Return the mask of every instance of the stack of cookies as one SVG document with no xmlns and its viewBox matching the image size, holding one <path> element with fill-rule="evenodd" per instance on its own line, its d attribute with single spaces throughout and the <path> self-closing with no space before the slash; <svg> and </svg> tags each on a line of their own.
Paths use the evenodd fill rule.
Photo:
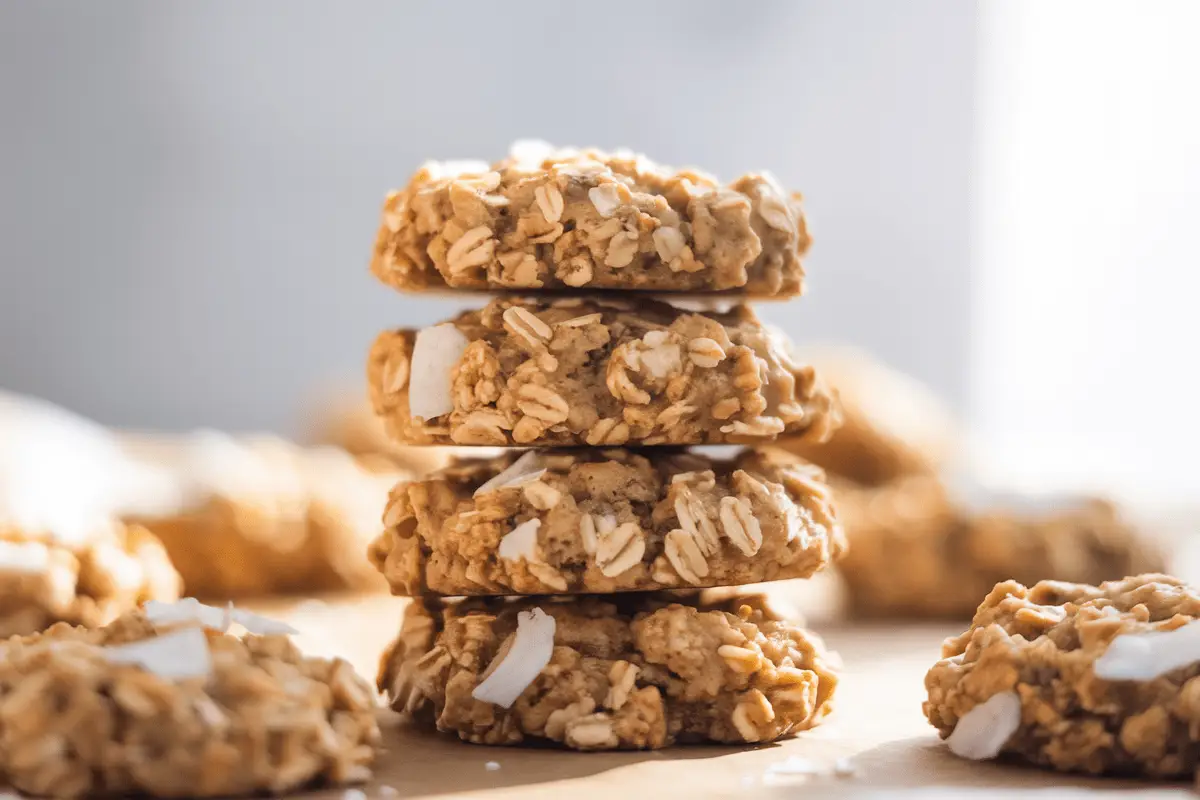
<svg viewBox="0 0 1200 800">
<path fill-rule="evenodd" d="M 368 371 L 372 403 L 390 435 L 402 444 L 504 447 L 503 454 L 458 459 L 437 473 L 394 487 L 371 558 L 397 594 L 412 597 L 399 636 L 384 655 L 379 682 L 395 707 L 472 742 L 504 745 L 544 738 L 578 749 L 655 748 L 682 741 L 763 742 L 811 727 L 828 713 L 836 680 L 818 639 L 784 618 L 763 597 L 722 587 L 809 576 L 838 558 L 845 546 L 821 472 L 797 457 L 753 448 L 784 434 L 824 439 L 838 422 L 834 403 L 809 367 L 794 362 L 784 341 L 737 300 L 796 296 L 802 291 L 801 258 L 809 242 L 798 200 L 763 175 L 747 175 L 726 186 L 697 171 L 672 171 L 633 154 L 567 150 L 525 143 L 499 163 L 428 164 L 386 202 L 372 267 L 380 280 L 403 291 L 497 292 L 487 305 L 425 329 L 384 332 L 373 345 Z M 749 445 L 730 453 L 688 450 L 701 445 Z"/>
</svg>

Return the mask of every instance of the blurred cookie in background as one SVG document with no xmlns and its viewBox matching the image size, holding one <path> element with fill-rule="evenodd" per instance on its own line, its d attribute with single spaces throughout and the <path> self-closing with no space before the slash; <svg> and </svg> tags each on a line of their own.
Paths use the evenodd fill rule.
<svg viewBox="0 0 1200 800">
<path fill-rule="evenodd" d="M 879 486 L 908 475 L 934 475 L 953 458 L 960 442 L 959 427 L 948 407 L 933 391 L 914 378 L 886 365 L 863 350 L 847 346 L 796 348 L 838 394 L 843 414 L 842 426 L 825 442 L 802 441 L 781 437 L 778 446 L 797 454 L 824 468 L 829 473 L 866 486 Z"/>
<path fill-rule="evenodd" d="M 344 392 L 332 393 L 314 406 L 304 427 L 308 433 L 307 440 L 317 444 L 330 445 L 340 448 L 361 459 L 367 466 L 382 469 L 397 468 L 411 473 L 415 479 L 448 465 L 452 454 L 458 448 L 442 447 L 419 447 L 396 444 L 386 433 L 383 422 L 374 412 L 365 396 Z"/>
<path fill-rule="evenodd" d="M 125 460 L 116 438 L 101 426 L 47 402 L 0 391 L 0 637 L 35 633 L 55 622 L 102 625 L 147 600 L 172 601 L 179 596 L 180 580 L 160 542 L 144 528 L 119 522 L 115 515 L 155 481 L 152 474 Z"/>
<path fill-rule="evenodd" d="M 967 493 L 957 484 L 952 492 L 936 476 L 910 476 L 881 487 L 863 487 L 844 482 L 835 486 L 837 506 L 851 544 L 839 567 L 847 588 L 846 599 L 852 612 L 863 617 L 970 618 L 993 585 L 1010 579 L 1026 584 L 1049 580 L 1094 584 L 1166 568 L 1159 546 L 1130 522 L 1114 504 L 1098 497 L 994 494 L 973 486 Z"/>
<path fill-rule="evenodd" d="M 145 526 L 159 536 L 183 578 L 186 594 L 212 599 L 354 590 L 381 590 L 387 586 L 365 558 L 367 545 L 382 529 L 381 516 L 391 486 L 411 474 L 394 467 L 371 469 L 347 453 L 334 447 L 304 448 L 273 436 L 232 436 L 214 431 L 180 436 L 129 434 L 122 438 L 127 453 L 170 476 L 171 491 L 160 493 L 153 508 L 145 507 L 130 519 Z"/>
</svg>

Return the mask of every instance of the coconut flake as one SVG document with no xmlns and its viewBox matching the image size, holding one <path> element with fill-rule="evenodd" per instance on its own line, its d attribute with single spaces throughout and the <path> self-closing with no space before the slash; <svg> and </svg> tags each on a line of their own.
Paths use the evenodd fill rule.
<svg viewBox="0 0 1200 800">
<path fill-rule="evenodd" d="M 615 184 L 605 184 L 589 189 L 588 194 L 589 199 L 600 215 L 606 218 L 610 217 L 620 206 L 621 202 Z"/>
<path fill-rule="evenodd" d="M 260 635 L 283 634 L 297 634 L 298 630 L 286 623 L 251 612 L 235 608 L 231 602 L 223 608 L 203 604 L 194 598 L 185 598 L 175 603 L 152 601 L 145 602 L 144 610 L 147 620 L 156 625 L 168 625 L 178 623 L 194 623 L 221 632 L 227 632 L 234 623 L 241 625 L 248 632 Z"/>
<path fill-rule="evenodd" d="M 472 697 L 477 700 L 508 708 L 536 678 L 541 671 L 549 662 L 553 651 L 556 620 L 539 608 L 518 613 L 518 624 L 511 646 L 498 665 L 494 663 L 488 667 L 489 675 L 472 691 Z"/>
<path fill-rule="evenodd" d="M 216 607 L 203 604 L 194 598 L 183 598 L 177 602 L 171 603 L 150 600 L 145 603 L 143 609 L 147 620 L 156 625 L 167 625 L 177 623 L 197 623 L 204 627 L 223 632 L 227 631 L 231 623 L 232 605 L 224 607 Z"/>
<path fill-rule="evenodd" d="M 468 346 L 470 341 L 451 323 L 444 323 L 420 330 L 416 337 L 411 365 L 409 389 L 409 406 L 411 415 L 427 421 L 451 412 L 454 408 L 452 392 L 452 372 Z"/>
<path fill-rule="evenodd" d="M 1021 717 L 1021 700 L 1015 691 L 1010 690 L 993 695 L 984 702 L 976 706 L 960 718 L 955 728 L 946 741 L 951 751 L 961 757 L 974 760 L 984 760 L 996 757 L 1012 734 L 1019 728 Z"/>
<path fill-rule="evenodd" d="M 530 562 L 538 561 L 537 550 L 538 541 L 537 533 L 541 525 L 541 519 L 534 518 L 521 523 L 501 538 L 498 549 L 498 554 L 501 559 L 512 560 L 524 559 Z"/>
<path fill-rule="evenodd" d="M 472 497 L 478 497 L 484 494 L 506 488 L 513 488 L 539 479 L 547 471 L 543 468 L 541 455 L 537 451 L 529 450 L 523 454 L 505 469 L 484 483 L 475 490 Z"/>
<path fill-rule="evenodd" d="M 1148 681 L 1181 667 L 1200 661 L 1200 621 L 1194 621 L 1171 631 L 1151 631 L 1143 633 L 1119 635 L 1110 642 L 1106 651 L 1095 661 L 1093 668 L 1096 676 L 1106 680 Z"/>
<path fill-rule="evenodd" d="M 289 624 L 251 612 L 234 608 L 230 605 L 232 622 L 239 624 L 250 633 L 260 635 L 299 634 L 298 630 Z"/>
<path fill-rule="evenodd" d="M 50 550 L 43 542 L 16 542 L 0 541 L 0 570 L 11 573 L 34 574 L 41 574 L 47 572 L 50 567 Z"/>
<path fill-rule="evenodd" d="M 808 759 L 793 755 L 785 759 L 768 764 L 764 771 L 764 775 L 785 775 L 789 776 L 810 775 L 816 775 L 822 773 L 823 769 L 821 765 Z"/>
<path fill-rule="evenodd" d="M 127 644 L 102 648 L 103 656 L 112 664 L 136 665 L 167 680 L 181 680 L 198 677 L 208 677 L 212 671 L 212 662 L 206 635 L 200 628 L 190 627 L 163 635 Z"/>
</svg>

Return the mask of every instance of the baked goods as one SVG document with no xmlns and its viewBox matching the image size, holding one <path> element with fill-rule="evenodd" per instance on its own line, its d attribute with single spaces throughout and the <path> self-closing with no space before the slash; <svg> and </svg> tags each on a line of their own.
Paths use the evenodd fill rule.
<svg viewBox="0 0 1200 800">
<path fill-rule="evenodd" d="M 746 452 L 724 460 L 675 450 L 577 449 L 515 453 L 488 459 L 463 459 L 424 480 L 402 483 L 393 490 L 385 516 L 386 529 L 371 547 L 370 556 L 397 594 L 418 595 L 429 592 L 445 595 L 592 593 L 704 586 L 726 586 L 809 576 L 841 555 L 845 543 L 819 470 L 793 456 Z"/>
<path fill-rule="evenodd" d="M 827 439 L 782 437 L 778 445 L 825 468 L 829 473 L 866 486 L 879 486 L 912 475 L 934 475 L 947 465 L 957 450 L 961 437 L 955 417 L 937 395 L 914 378 L 886 365 L 862 350 L 844 346 L 797 348 L 797 359 L 813 365 L 825 381 L 837 394 L 842 413 L 842 425 Z"/>
<path fill-rule="evenodd" d="M 847 584 L 846 598 L 856 614 L 869 616 L 968 618 L 991 586 L 1010 578 L 1029 585 L 1043 579 L 1095 583 L 1164 568 L 1163 557 L 1156 545 L 1122 516 L 1116 505 L 1098 498 L 1007 498 L 1006 502 L 973 505 L 948 492 L 938 478 L 914 476 L 875 489 L 835 483 L 834 498 L 851 546 L 838 566 Z"/>
<path fill-rule="evenodd" d="M 712 607 L 694 593 L 617 595 L 612 597 L 472 599 L 457 602 L 417 601 L 408 607 L 399 637 L 383 655 L 378 684 L 393 706 L 470 742 L 505 746 L 542 738 L 579 750 L 660 748 L 677 742 L 708 741 L 732 743 L 765 742 L 817 725 L 830 711 L 838 678 L 817 637 L 779 619 L 757 598 L 734 597 Z"/>
<path fill-rule="evenodd" d="M 156 509 L 144 509 L 134 518 L 159 536 L 183 577 L 187 595 L 210 598 L 382 588 L 378 574 L 362 558 L 363 549 L 380 531 L 381 508 L 391 487 L 405 472 L 371 470 L 336 448 L 301 448 L 271 436 L 232 437 L 210 431 L 181 437 L 128 437 L 124 443 L 129 452 L 169 474 L 172 491 L 163 493 Z"/>
<path fill-rule="evenodd" d="M 357 783 L 368 778 L 379 740 L 373 692 L 345 661 L 304 657 L 282 632 L 287 626 L 225 609 L 151 604 L 145 611 L 131 611 L 106 627 L 95 629 L 57 625 L 40 634 L 6 641 L 0 653 L 0 772 L 14 788 L 26 794 L 62 797 L 104 796 L 211 797 L 297 790 L 317 784 Z M 251 629 L 268 633 L 239 638 L 223 632 L 230 623 L 228 614 Z"/>
<path fill-rule="evenodd" d="M 0 520 L 0 638 L 37 632 L 56 622 L 91 625 L 103 624 L 149 600 L 170 601 L 179 597 L 180 579 L 160 542 L 143 527 L 122 524 L 112 518 L 97 518 L 86 527 L 50 529 L 26 529 Z"/>
<path fill-rule="evenodd" d="M 533 297 L 502 296 L 432 328 L 383 332 L 370 350 L 368 380 L 372 406 L 393 439 L 406 445 L 529 446 L 528 452 L 456 461 L 443 470 L 395 487 L 369 557 L 397 594 L 414 596 L 399 637 L 384 655 L 379 681 L 395 707 L 473 742 L 497 745 L 544 739 L 580 750 L 652 749 L 683 741 L 763 742 L 809 728 L 827 714 L 835 680 L 813 638 L 754 603 L 737 601 L 721 609 L 700 603 L 697 587 L 714 587 L 725 600 L 736 584 L 809 576 L 841 555 L 845 545 L 820 471 L 789 455 L 751 452 L 724 458 L 688 452 L 684 445 L 764 443 L 782 434 L 824 440 L 840 420 L 836 405 L 811 368 L 791 358 L 786 342 L 742 305 L 715 311 L 712 298 L 800 294 L 808 236 L 798 204 L 764 176 L 746 176 L 725 189 L 695 172 L 670 173 L 637 156 L 542 149 L 516 154 L 496 165 L 428 165 L 388 200 L 371 267 L 377 277 L 398 289 L 518 290 Z M 653 300 L 635 292 L 704 295 L 697 310 Z M 577 289 L 614 290 L 600 296 L 568 296 Z"/>
<path fill-rule="evenodd" d="M 64 409 L 39 400 L 0 392 L 0 637 L 34 633 L 57 621 L 99 625 L 147 600 L 174 600 L 179 594 L 179 577 L 158 540 L 140 526 L 119 523 L 116 511 L 154 483 L 146 472 L 124 458 L 116 439 L 105 429 Z"/>
<path fill-rule="evenodd" d="M 729 443 L 769 440 L 782 433 L 825 439 L 837 422 L 837 413 L 812 369 L 792 361 L 782 343 L 744 306 L 725 313 L 693 313 L 655 302 L 495 299 L 480 311 L 465 311 L 452 321 L 419 331 L 403 330 L 381 334 L 371 350 L 368 372 L 372 403 L 394 437 L 408 443 L 481 445 L 588 446 Z"/>
<path fill-rule="evenodd" d="M 1047 580 L 1028 588 L 1012 580 L 997 585 L 984 600 L 967 632 L 946 642 L 942 659 L 927 673 L 925 714 L 957 755 L 977 759 L 1008 756 L 1062 771 L 1169 778 L 1192 777 L 1200 764 L 1200 625 L 1200 592 L 1173 577 L 1149 573 L 1095 586 Z"/>
<path fill-rule="evenodd" d="M 371 268 L 382 282 L 407 291 L 441 287 L 478 290 L 612 289 L 663 292 L 731 292 L 762 297 L 785 297 L 801 294 L 803 274 L 800 259 L 810 244 L 798 194 L 788 195 L 767 175 L 745 175 L 727 186 L 694 170 L 674 171 L 631 153 L 557 149 L 538 143 L 525 143 L 491 167 L 481 162 L 427 163 L 412 178 L 406 188 L 387 196 Z"/>
</svg>

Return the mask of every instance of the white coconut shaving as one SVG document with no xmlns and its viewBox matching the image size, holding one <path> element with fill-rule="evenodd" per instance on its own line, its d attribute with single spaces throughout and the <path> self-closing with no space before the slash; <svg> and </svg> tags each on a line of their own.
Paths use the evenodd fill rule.
<svg viewBox="0 0 1200 800">
<path fill-rule="evenodd" d="M 299 633 L 298 629 L 284 622 L 251 612 L 231 607 L 231 614 L 232 622 L 240 625 L 249 633 L 259 635 L 290 635 Z"/>
<path fill-rule="evenodd" d="M 39 542 L 16 542 L 0 541 L 0 572 L 27 574 L 42 574 L 50 570 L 50 552 L 46 544 Z"/>
<path fill-rule="evenodd" d="M 420 330 L 416 337 L 411 364 L 409 391 L 409 409 L 412 416 L 421 418 L 427 421 L 451 412 L 454 408 L 452 389 L 452 371 L 469 345 L 468 339 L 451 323 L 444 323 Z"/>
<path fill-rule="evenodd" d="M 285 634 L 297 634 L 298 630 L 286 623 L 251 612 L 235 608 L 231 603 L 224 607 L 217 607 L 204 604 L 193 598 L 186 598 L 174 603 L 148 601 L 143 607 L 147 620 L 156 625 L 195 624 L 221 632 L 227 632 L 235 622 L 250 633 L 260 635 Z"/>
<path fill-rule="evenodd" d="M 1200 661 L 1200 621 L 1194 621 L 1173 630 L 1120 635 L 1114 638 L 1104 653 L 1095 661 L 1093 668 L 1096 676 L 1105 680 L 1122 681 L 1149 681 L 1178 668 Z"/>
<path fill-rule="evenodd" d="M 955 728 L 946 741 L 949 748 L 955 755 L 972 760 L 987 760 L 997 756 L 1007 741 L 1019 727 L 1021 718 L 1021 706 L 1020 699 L 1016 692 L 1011 690 L 994 694 L 984 702 L 976 706 L 960 718 Z"/>
<path fill-rule="evenodd" d="M 176 602 L 147 601 L 142 608 L 147 620 L 156 625 L 169 625 L 179 623 L 197 623 L 204 627 L 223 632 L 230 628 L 232 605 L 224 607 L 215 607 L 204 604 L 193 598 L 184 598 Z"/>
<path fill-rule="evenodd" d="M 553 651 L 556 620 L 539 608 L 518 613 L 518 624 L 511 646 L 498 665 L 494 663 L 488 667 L 489 674 L 472 692 L 473 699 L 509 708 L 549 662 Z"/>
<path fill-rule="evenodd" d="M 507 488 L 515 488 L 540 479 L 546 473 L 540 453 L 531 449 L 523 454 L 507 467 L 477 488 L 472 497 L 478 497 L 487 493 Z"/>
<path fill-rule="evenodd" d="M 524 559 L 530 562 L 538 561 L 537 549 L 538 543 L 537 534 L 541 524 L 541 519 L 534 518 L 521 523 L 501 538 L 498 548 L 498 554 L 501 559 L 512 560 Z"/>
<path fill-rule="evenodd" d="M 212 662 L 206 635 L 200 627 L 189 627 L 163 635 L 127 644 L 102 648 L 103 655 L 110 663 L 121 665 L 136 665 L 167 680 L 182 680 L 200 677 L 208 677 L 212 672 Z"/>
</svg>

